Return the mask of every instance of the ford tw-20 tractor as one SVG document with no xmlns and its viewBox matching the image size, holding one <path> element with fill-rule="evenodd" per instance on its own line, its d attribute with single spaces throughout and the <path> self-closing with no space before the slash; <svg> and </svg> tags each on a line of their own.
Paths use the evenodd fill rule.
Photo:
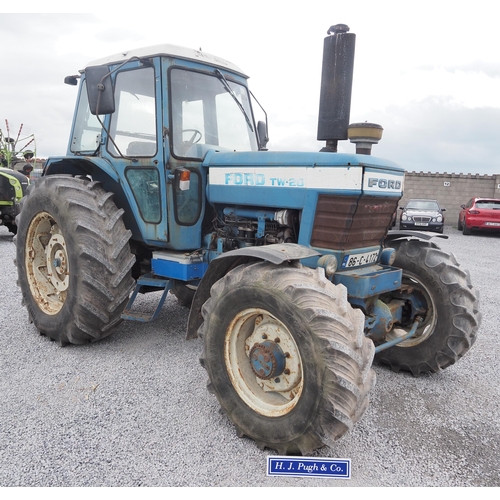
<svg viewBox="0 0 500 500">
<path fill-rule="evenodd" d="M 276 450 L 281 454 L 307 454 L 342 437 L 364 414 L 375 381 L 373 361 L 417 375 L 443 370 L 461 358 L 473 345 L 480 322 L 479 299 L 467 272 L 424 233 L 389 231 L 403 190 L 404 170 L 392 162 L 371 156 L 371 147 L 381 138 L 382 127 L 374 123 L 349 123 L 355 38 L 346 25 L 331 26 L 324 41 L 317 139 L 326 143 L 318 152 L 269 152 L 267 118 L 257 122 L 253 115 L 258 105 L 247 86 L 247 76 L 234 64 L 204 52 L 166 45 L 124 52 L 92 62 L 65 82 L 80 87 L 66 156 L 48 158 L 41 178 L 29 187 L 17 218 L 16 261 L 24 304 L 38 332 L 64 345 L 92 343 L 113 333 L 123 320 L 154 321 L 169 291 L 190 309 L 186 338 L 202 338 L 201 363 L 208 375 L 208 385 L 240 436 L 251 437 L 259 447 Z M 139 313 L 133 304 L 139 293 L 157 292 L 158 306 L 151 314 Z M 353 154 L 337 152 L 338 141 L 348 139 L 356 146 Z"/>
</svg>

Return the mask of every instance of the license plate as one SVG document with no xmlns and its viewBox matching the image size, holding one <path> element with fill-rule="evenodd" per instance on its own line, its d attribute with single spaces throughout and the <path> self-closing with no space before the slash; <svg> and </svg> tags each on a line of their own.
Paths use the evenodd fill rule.
<svg viewBox="0 0 500 500">
<path fill-rule="evenodd" d="M 379 253 L 378 251 L 372 251 L 374 252 L 369 252 L 357 254 L 345 255 L 342 263 L 341 268 L 349 268 L 356 267 L 377 262 Z"/>
<path fill-rule="evenodd" d="M 492 226 L 500 226 L 500 222 L 485 222 L 485 225 Z"/>
<path fill-rule="evenodd" d="M 415 225 L 418 226 L 428 226 L 428 223 L 424 222 L 415 222 Z"/>
</svg>

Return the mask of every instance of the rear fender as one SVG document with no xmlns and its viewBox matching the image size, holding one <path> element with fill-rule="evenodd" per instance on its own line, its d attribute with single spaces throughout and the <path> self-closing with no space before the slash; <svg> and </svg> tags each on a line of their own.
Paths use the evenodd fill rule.
<svg viewBox="0 0 500 500">
<path fill-rule="evenodd" d="M 86 176 L 93 180 L 102 183 L 103 187 L 106 191 L 114 194 L 113 200 L 117 207 L 124 210 L 123 220 L 127 228 L 133 232 L 133 239 L 142 240 L 141 232 L 139 228 L 132 209 L 119 177 L 114 169 L 109 162 L 102 158 L 96 157 L 55 157 L 49 159 L 43 171 L 43 176 L 61 174 L 77 176 L 81 175 Z"/>
<path fill-rule="evenodd" d="M 199 284 L 192 303 L 188 323 L 186 339 L 189 340 L 197 337 L 197 332 L 203 321 L 201 312 L 203 304 L 209 299 L 211 286 L 215 283 L 232 269 L 242 264 L 258 261 L 267 261 L 277 265 L 302 259 L 320 255 L 319 253 L 308 247 L 296 244 L 277 244 L 265 246 L 240 248 L 223 254 L 211 261 L 207 271 Z"/>
<path fill-rule="evenodd" d="M 448 235 L 437 233 L 431 233 L 422 231 L 402 230 L 390 230 L 384 240 L 386 244 L 394 241 L 413 240 L 428 241 L 436 237 L 448 239 Z"/>
</svg>

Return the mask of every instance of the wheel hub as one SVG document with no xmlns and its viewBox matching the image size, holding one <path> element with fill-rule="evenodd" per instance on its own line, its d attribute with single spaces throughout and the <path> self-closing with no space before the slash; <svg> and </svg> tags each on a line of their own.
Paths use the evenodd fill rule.
<svg viewBox="0 0 500 500">
<path fill-rule="evenodd" d="M 50 315 L 57 314 L 61 309 L 66 299 L 69 283 L 69 263 L 65 240 L 52 216 L 46 212 L 40 212 L 30 222 L 27 232 L 25 246 L 25 266 L 27 279 L 33 298 L 44 313 Z"/>
<path fill-rule="evenodd" d="M 47 269 L 49 279 L 53 286 L 60 292 L 67 290 L 69 283 L 68 262 L 66 252 L 66 245 L 64 237 L 60 234 L 53 234 L 46 249 Z"/>
<path fill-rule="evenodd" d="M 291 411 L 299 400 L 304 386 L 301 356 L 293 336 L 286 325 L 268 311 L 258 308 L 248 308 L 237 314 L 227 329 L 224 354 L 227 371 L 233 386 L 243 401 L 258 413 L 270 417 L 278 417 Z"/>
<path fill-rule="evenodd" d="M 256 376 L 263 380 L 268 380 L 278 376 L 284 371 L 286 362 L 285 356 L 281 348 L 277 343 L 271 341 L 267 341 L 262 343 L 258 343 L 253 346 L 249 354 L 251 366 Z"/>
</svg>

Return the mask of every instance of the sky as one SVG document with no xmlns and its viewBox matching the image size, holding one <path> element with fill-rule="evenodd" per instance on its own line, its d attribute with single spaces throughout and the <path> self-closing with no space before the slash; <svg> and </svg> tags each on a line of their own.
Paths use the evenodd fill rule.
<svg viewBox="0 0 500 500">
<path fill-rule="evenodd" d="M 25 2 L 14 12 L 9 12 L 12 2 L 0 1 L 0 42 L 2 47 L 0 81 L 0 129 L 6 133 L 6 119 L 13 137 L 23 125 L 21 137 L 35 135 L 37 157 L 65 155 L 67 148 L 77 89 L 63 83 L 65 76 L 75 74 L 93 60 L 125 50 L 166 43 L 202 50 L 231 61 L 250 76 L 249 87 L 267 112 L 269 123 L 269 149 L 283 151 L 319 151 L 325 143 L 316 139 L 322 61 L 323 41 L 330 26 L 345 23 L 356 36 L 356 44 L 350 122 L 374 122 L 384 127 L 382 141 L 373 147 L 372 154 L 396 162 L 408 171 L 500 175 L 500 37 L 497 25 L 495 0 L 456 1 L 442 0 L 411 2 L 385 0 L 356 0 L 263 1 L 211 0 L 116 2 L 91 2 L 92 12 L 71 12 L 64 3 L 47 0 L 43 3 Z M 356 147 L 348 141 L 340 141 L 339 152 L 354 153 Z"/>
</svg>

